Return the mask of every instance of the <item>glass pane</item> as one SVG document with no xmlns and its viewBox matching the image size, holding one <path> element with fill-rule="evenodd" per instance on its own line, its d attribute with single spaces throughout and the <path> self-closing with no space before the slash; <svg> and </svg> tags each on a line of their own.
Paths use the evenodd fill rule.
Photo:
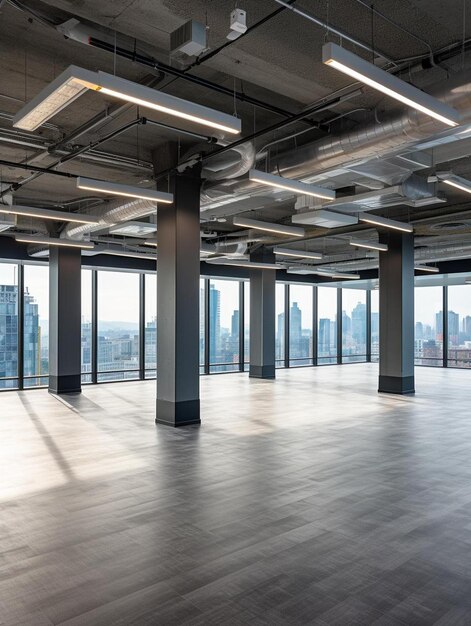
<svg viewBox="0 0 471 626">
<path fill-rule="evenodd" d="M 98 380 L 102 382 L 106 381 L 135 379 L 139 377 L 139 275 L 134 273 L 99 271 L 98 276 L 97 298 L 98 314 L 98 372 L 109 372 L 98 375 Z"/>
<path fill-rule="evenodd" d="M 337 363 L 337 288 L 318 287 L 318 364 L 321 365 Z"/>
<path fill-rule="evenodd" d="M 416 365 L 443 366 L 443 288 L 440 286 L 433 287 L 419 287 L 415 288 L 415 361 Z"/>
<path fill-rule="evenodd" d="M 82 383 L 91 382 L 92 362 L 92 270 L 83 269 L 81 273 L 81 361 Z"/>
<path fill-rule="evenodd" d="M 145 362 L 146 378 L 155 376 L 155 371 L 151 376 L 149 371 L 156 370 L 157 364 L 157 356 L 156 352 L 157 348 L 157 278 L 156 274 L 145 274 Z"/>
<path fill-rule="evenodd" d="M 275 302 L 276 309 L 276 328 L 275 351 L 276 367 L 284 367 L 285 351 L 285 333 L 284 329 L 285 323 L 285 285 L 281 283 L 276 283 L 276 304 Z"/>
<path fill-rule="evenodd" d="M 353 362 L 366 361 L 366 291 L 358 289 L 352 289 L 344 288 L 342 291 L 342 362 L 346 363 Z"/>
<path fill-rule="evenodd" d="M 471 368 L 471 285 L 448 286 L 448 367 Z"/>
<path fill-rule="evenodd" d="M 250 282 L 246 281 L 244 283 L 244 371 L 249 371 L 250 355 Z"/>
<path fill-rule="evenodd" d="M 199 313 L 200 332 L 199 335 L 199 354 L 200 374 L 204 374 L 205 348 L 205 279 L 200 279 L 200 290 Z"/>
<path fill-rule="evenodd" d="M 289 350 L 290 366 L 312 365 L 313 297 L 313 287 L 309 285 L 297 285 L 291 284 L 289 288 L 290 301 L 289 324 Z"/>
<path fill-rule="evenodd" d="M 225 280 L 214 280 L 210 279 L 210 304 L 209 311 L 210 317 L 209 321 L 210 331 L 210 372 L 238 371 L 239 367 L 239 281 Z"/>
<path fill-rule="evenodd" d="M 379 290 L 371 290 L 371 362 L 379 362 Z"/>
<path fill-rule="evenodd" d="M 0 263 L 0 389 L 9 389 L 18 387 L 18 366 L 18 266 L 15 264 Z"/>
<path fill-rule="evenodd" d="M 37 265 L 24 265 L 24 350 L 23 361 L 25 378 L 24 387 L 30 387 L 46 385 L 48 381 L 49 351 L 49 270 L 48 265 L 41 266 Z"/>
</svg>

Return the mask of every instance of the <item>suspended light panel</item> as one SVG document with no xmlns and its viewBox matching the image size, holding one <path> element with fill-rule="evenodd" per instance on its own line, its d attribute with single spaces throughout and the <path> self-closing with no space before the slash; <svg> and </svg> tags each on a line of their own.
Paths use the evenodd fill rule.
<svg viewBox="0 0 471 626">
<path fill-rule="evenodd" d="M 146 239 L 144 242 L 144 244 L 148 246 L 152 246 L 157 247 L 158 243 L 156 238 L 149 238 L 151 239 Z"/>
<path fill-rule="evenodd" d="M 306 234 L 303 228 L 272 223 L 248 218 L 237 217 L 233 219 L 233 224 L 237 226 L 275 233 L 275 234 L 286 235 L 296 237 L 302 237 Z"/>
<path fill-rule="evenodd" d="M 443 175 L 437 174 L 438 178 L 443 182 L 448 185 L 467 193 L 471 193 L 471 181 L 459 176 L 449 173 L 451 174 Z"/>
<path fill-rule="evenodd" d="M 408 83 L 381 69 L 334 43 L 325 43 L 322 49 L 322 60 L 324 64 L 328 65 L 357 80 L 399 101 L 404 104 L 421 112 L 451 127 L 459 126 L 461 119 L 460 114 L 455 109 Z"/>
<path fill-rule="evenodd" d="M 414 229 L 411 225 L 405 223 L 375 215 L 371 215 L 368 213 L 360 213 L 358 217 L 359 221 L 381 227 L 388 228 L 399 231 L 408 233 L 412 233 Z"/>
<path fill-rule="evenodd" d="M 168 204 L 173 203 L 173 194 L 152 190 L 146 189 L 105 181 L 81 177 L 78 177 L 76 182 L 77 188 L 96 192 L 141 199 Z"/>
<path fill-rule="evenodd" d="M 227 265 L 232 266 L 245 267 L 249 269 L 271 269 L 276 270 L 281 268 L 278 265 L 269 263 L 247 261 L 234 259 L 225 258 L 221 258 L 207 259 L 205 263 L 220 265 Z"/>
<path fill-rule="evenodd" d="M 13 120 L 13 126 L 27 130 L 34 130 L 62 110 L 89 89 L 154 110 L 232 134 L 239 134 L 241 130 L 241 121 L 236 117 L 171 95 L 134 82 L 99 71 L 95 72 L 71 65 L 17 113 Z"/>
<path fill-rule="evenodd" d="M 42 219 L 49 219 L 55 221 L 59 221 L 97 225 L 101 222 L 98 217 L 75 213 L 70 213 L 62 211 L 57 211 L 49 209 L 13 205 L 9 206 L 5 205 L 0 205 L 0 214 L 11 214 Z"/>
<path fill-rule="evenodd" d="M 95 243 L 87 242 L 77 240 L 57 238 L 53 238 L 30 235 L 16 235 L 14 239 L 18 242 L 32 244 L 51 246 L 68 247 L 92 250 L 95 248 Z"/>
<path fill-rule="evenodd" d="M 417 264 L 415 265 L 414 266 L 414 270 L 427 272 L 432 273 L 439 273 L 439 268 L 431 266 Z"/>
<path fill-rule="evenodd" d="M 323 255 L 319 253 L 292 249 L 281 247 L 275 247 L 273 250 L 274 254 L 277 255 L 291 257 L 304 258 L 308 259 L 321 260 L 323 257 Z"/>
<path fill-rule="evenodd" d="M 388 251 L 388 245 L 377 242 L 372 242 L 360 240 L 351 239 L 349 242 L 350 245 L 355 247 L 367 249 L 380 251 L 385 252 L 383 251 Z"/>
<path fill-rule="evenodd" d="M 273 187 L 293 192 L 298 195 L 306 195 L 327 200 L 331 200 L 335 199 L 336 195 L 335 191 L 327 189 L 295 180 L 285 178 L 281 176 L 274 175 L 258 170 L 253 169 L 249 171 L 249 180 Z"/>
<path fill-rule="evenodd" d="M 314 270 L 313 268 L 313 272 L 318 275 L 335 279 L 351 279 L 355 280 L 360 279 L 360 275 L 356 274 L 344 273 L 326 270 L 318 269 L 320 270 Z"/>
</svg>

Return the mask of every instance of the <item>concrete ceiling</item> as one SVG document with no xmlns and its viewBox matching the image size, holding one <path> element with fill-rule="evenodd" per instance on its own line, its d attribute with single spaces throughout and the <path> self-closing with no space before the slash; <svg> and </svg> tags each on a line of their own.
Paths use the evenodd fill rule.
<svg viewBox="0 0 471 626">
<path fill-rule="evenodd" d="M 49 153 L 47 149 L 105 110 L 118 104 L 93 92 L 84 95 L 34 133 L 21 133 L 12 129 L 11 116 L 71 63 L 94 70 L 100 69 L 136 81 L 158 84 L 159 89 L 228 113 L 236 111 L 243 121 L 243 136 L 281 121 L 283 117 L 266 109 L 238 101 L 229 96 L 159 72 L 94 47 L 65 38 L 53 27 L 74 16 L 88 26 L 102 30 L 104 37 L 115 37 L 117 45 L 129 48 L 185 70 L 185 65 L 169 58 L 170 33 L 190 18 L 207 24 L 209 53 L 225 43 L 229 27 L 229 15 L 234 6 L 234 0 L 11 0 L 0 5 L 0 72 L 3 78 L 0 93 L 0 145 L 3 160 L 47 167 L 73 149 L 93 143 L 142 115 L 172 125 L 176 121 L 167 116 L 137 110 L 133 105 L 122 107 L 117 114 L 65 146 L 62 152 Z M 191 71 L 192 74 L 232 90 L 236 90 L 294 114 L 352 82 L 323 65 L 320 60 L 322 43 L 333 38 L 327 30 L 286 9 Z M 360 0 L 313 1 L 305 0 L 294 5 L 370 44 L 380 50 L 396 61 L 423 56 L 461 42 L 463 34 L 462 0 L 376 0 L 373 7 L 389 19 L 376 15 Z M 152 153 L 169 141 L 178 138 L 182 155 L 197 141 L 152 125 L 137 126 L 61 167 L 62 171 L 152 187 Z M 322 130 L 316 129 L 271 149 L 270 158 L 276 162 L 277 152 L 364 124 L 368 120 L 381 120 L 397 107 L 378 93 L 364 89 L 354 97 L 309 117 L 322 123 Z M 76 208 L 98 201 L 75 189 L 74 181 L 45 174 L 17 189 L 16 202 L 57 206 L 77 201 Z M 263 202 L 254 197 L 232 211 L 221 208 L 219 217 L 228 218 L 226 222 L 205 221 L 202 226 L 223 236 L 242 234 L 229 224 L 233 212 L 250 212 L 251 217 L 288 223 L 295 210 L 293 200 L 268 197 Z M 447 203 L 414 211 L 413 219 L 424 220 L 420 236 L 434 236 L 431 226 L 446 221 L 447 215 L 462 212 L 462 234 L 468 236 L 471 205 L 461 193 L 447 190 Z M 434 165 L 451 165 L 459 175 L 471 177 L 471 139 L 452 146 L 448 144 L 432 149 Z M 312 228 L 304 245 L 308 249 L 324 248 L 334 255 L 356 257 L 343 234 Z M 422 87 L 441 80 L 459 69 L 459 56 L 429 70 L 415 72 L 406 78 Z M 246 10 L 249 26 L 281 8 L 275 0 L 247 0 L 237 5 Z M 257 142 L 257 148 L 307 128 L 298 122 L 274 133 L 268 133 Z M 31 172 L 4 166 L 0 168 L 2 183 L 22 182 Z M 395 207 L 385 213 L 392 218 L 411 217 L 409 208 Z M 444 236 L 455 236 L 442 230 L 435 243 L 442 245 Z M 467 13 L 466 32 L 471 32 L 471 10 Z M 467 69 L 470 60 L 466 54 L 461 61 Z M 434 171 L 431 167 L 420 172 L 423 177 Z M 374 237 L 376 232 L 365 230 L 364 235 Z M 358 182 L 358 175 L 349 184 Z"/>
</svg>

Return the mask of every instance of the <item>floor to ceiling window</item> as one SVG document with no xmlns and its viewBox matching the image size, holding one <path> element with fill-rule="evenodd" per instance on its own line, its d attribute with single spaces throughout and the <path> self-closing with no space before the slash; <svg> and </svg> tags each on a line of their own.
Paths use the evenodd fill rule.
<svg viewBox="0 0 471 626">
<path fill-rule="evenodd" d="M 0 263 L 0 389 L 10 389 L 19 387 L 18 370 L 18 293 L 18 268 L 17 264 Z"/>
<path fill-rule="evenodd" d="M 338 290 L 335 288 L 320 286 L 318 290 L 318 364 L 321 365 L 337 363 L 337 294 Z"/>
<path fill-rule="evenodd" d="M 239 292 L 239 281 L 231 280 L 210 279 L 209 284 L 209 353 L 210 373 L 235 371 L 239 370 L 239 317 L 240 313 Z"/>
<path fill-rule="evenodd" d="M 371 297 L 371 362 L 379 362 L 379 289 L 374 289 L 370 291 Z"/>
<path fill-rule="evenodd" d="M 415 287 L 415 342 L 414 346 L 415 356 L 415 364 L 420 365 L 435 366 L 439 367 L 443 365 L 443 287 L 439 286 L 434 286 L 430 287 Z"/>
<path fill-rule="evenodd" d="M 367 343 L 366 339 L 367 327 L 366 290 L 344 288 L 342 291 L 342 362 L 345 363 L 367 361 Z"/>
<path fill-rule="evenodd" d="M 33 387 L 48 385 L 49 361 L 49 270 L 48 265 L 28 265 L 24 265 L 24 310 L 23 355 L 24 387 Z"/>
<path fill-rule="evenodd" d="M 145 317 L 144 321 L 145 325 L 144 332 L 144 358 L 145 378 L 152 378 L 156 376 L 157 360 L 157 278 L 156 274 L 144 274 L 145 286 Z"/>
<path fill-rule="evenodd" d="M 206 331 L 205 323 L 206 317 L 205 309 L 206 303 L 206 282 L 204 278 L 200 278 L 200 282 L 199 287 L 200 291 L 199 304 L 199 362 L 200 375 L 205 373 L 205 353 L 206 339 L 205 341 Z"/>
<path fill-rule="evenodd" d="M 249 371 L 250 355 L 250 282 L 245 280 L 244 285 L 244 371 Z"/>
<path fill-rule="evenodd" d="M 97 282 L 97 303 L 98 309 L 97 332 L 97 340 L 98 382 L 135 379 L 139 377 L 139 311 L 140 301 L 139 274 L 122 272 L 106 271 L 99 271 Z"/>
<path fill-rule="evenodd" d="M 448 287 L 448 367 L 471 368 L 471 285 L 456 285 Z"/>
<path fill-rule="evenodd" d="M 93 340 L 92 323 L 92 270 L 86 269 L 82 269 L 81 274 L 81 361 L 82 383 L 92 383 L 92 361 L 93 349 L 92 344 Z"/>
<path fill-rule="evenodd" d="M 276 367 L 284 367 L 285 361 L 285 285 L 281 283 L 276 283 L 275 302 L 275 317 L 276 315 L 275 324 L 276 324 L 275 331 L 275 359 Z"/>
<path fill-rule="evenodd" d="M 290 366 L 304 366 L 313 364 L 313 346 L 312 342 L 313 334 L 313 287 L 310 285 L 303 285 L 291 284 L 289 291 L 289 358 Z"/>
</svg>

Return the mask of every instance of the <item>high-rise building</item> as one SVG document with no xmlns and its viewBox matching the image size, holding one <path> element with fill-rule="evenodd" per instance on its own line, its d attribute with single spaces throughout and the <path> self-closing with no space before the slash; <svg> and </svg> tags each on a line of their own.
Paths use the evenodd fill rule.
<svg viewBox="0 0 471 626">
<path fill-rule="evenodd" d="M 16 377 L 18 373 L 18 288 L 14 285 L 0 285 L 0 378 Z M 8 381 L 4 380 L 1 384 L 2 388 L 15 387 L 15 381 Z"/>
<path fill-rule="evenodd" d="M 221 338 L 220 315 L 220 292 L 214 285 L 210 284 L 209 303 L 209 321 L 210 331 L 209 335 L 210 345 L 210 360 L 213 362 L 219 362 L 221 359 Z"/>
<path fill-rule="evenodd" d="M 450 310 L 448 313 L 448 341 L 449 345 L 459 345 L 459 314 L 454 312 Z"/>
<path fill-rule="evenodd" d="M 318 350 L 318 355 L 321 356 L 329 355 L 330 353 L 331 337 L 330 339 L 331 323 L 331 319 L 321 318 L 319 321 L 319 327 Z"/>
<path fill-rule="evenodd" d="M 366 350 L 366 304 L 359 301 L 352 311 L 352 338 L 353 342 L 360 351 Z"/>
<path fill-rule="evenodd" d="M 289 333 L 290 351 L 290 357 L 295 358 L 301 358 L 308 355 L 303 354 L 302 343 L 302 312 L 297 302 L 294 302 L 290 309 L 290 329 Z"/>
<path fill-rule="evenodd" d="M 284 344 L 285 316 L 284 312 L 278 314 L 277 319 L 277 327 L 275 349 L 275 356 L 276 360 L 282 360 L 284 357 Z"/>
</svg>

